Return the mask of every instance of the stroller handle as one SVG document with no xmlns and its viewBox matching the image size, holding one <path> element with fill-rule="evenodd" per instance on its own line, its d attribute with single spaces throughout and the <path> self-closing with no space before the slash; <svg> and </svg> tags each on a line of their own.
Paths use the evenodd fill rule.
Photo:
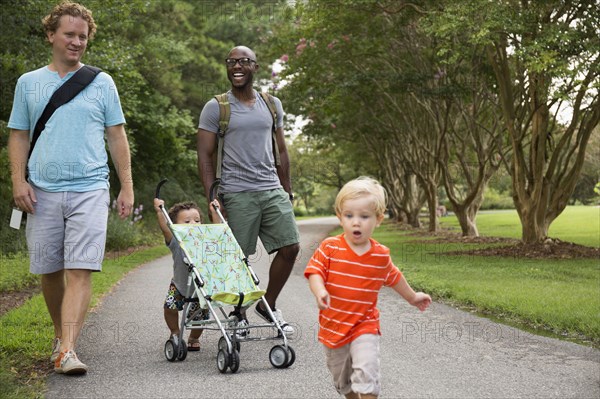
<svg viewBox="0 0 600 399">
<path fill-rule="evenodd" d="M 210 189 L 209 190 L 209 198 L 210 196 L 209 202 L 212 202 L 216 197 L 216 193 L 220 184 L 220 179 L 215 179 L 215 180 L 211 185 Z"/>
<path fill-rule="evenodd" d="M 156 188 L 155 197 L 156 198 L 160 199 L 160 193 L 161 187 L 169 180 L 165 178 L 158 183 L 158 184 Z"/>
</svg>

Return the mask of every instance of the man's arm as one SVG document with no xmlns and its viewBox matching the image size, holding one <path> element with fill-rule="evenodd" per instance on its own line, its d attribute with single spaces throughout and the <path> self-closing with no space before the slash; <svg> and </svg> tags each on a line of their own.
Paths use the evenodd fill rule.
<svg viewBox="0 0 600 399">
<path fill-rule="evenodd" d="M 112 126 L 106 128 L 107 140 L 110 154 L 120 182 L 120 191 L 117 200 L 117 204 L 119 212 L 119 216 L 123 219 L 129 216 L 133 208 L 134 200 L 133 181 L 132 177 L 130 151 L 128 141 L 123 124 Z"/>
<path fill-rule="evenodd" d="M 281 128 L 276 129 L 276 139 L 279 152 L 280 160 L 280 164 L 277 168 L 277 173 L 281 184 L 286 192 L 292 195 L 292 189 L 290 169 L 290 161 L 285 140 L 284 131 L 283 127 L 279 127 Z"/>
<path fill-rule="evenodd" d="M 12 186 L 13 196 L 16 206 L 20 209 L 28 213 L 34 214 L 33 203 L 37 202 L 34 191 L 26 179 L 26 174 L 29 150 L 30 148 L 29 135 L 29 131 L 25 130 L 17 130 L 11 129 L 8 142 L 8 150 L 11 173 Z"/>
<path fill-rule="evenodd" d="M 206 198 L 210 203 L 210 188 L 216 177 L 215 161 L 216 153 L 217 136 L 216 134 L 203 129 L 198 129 L 197 134 L 198 171 L 205 191 Z"/>
</svg>

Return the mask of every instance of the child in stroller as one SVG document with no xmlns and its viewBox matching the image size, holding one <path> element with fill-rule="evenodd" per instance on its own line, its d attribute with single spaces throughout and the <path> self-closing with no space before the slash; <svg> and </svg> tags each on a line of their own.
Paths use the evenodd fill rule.
<svg viewBox="0 0 600 399">
<path fill-rule="evenodd" d="M 190 336 L 192 340 L 200 336 L 197 332 L 193 335 L 194 330 L 210 330 L 219 331 L 221 335 L 217 347 L 217 369 L 224 374 L 228 369 L 233 373 L 237 372 L 240 366 L 240 350 L 242 342 L 273 340 L 281 340 L 282 344 L 275 344 L 269 352 L 269 360 L 275 368 L 288 368 L 295 362 L 295 353 L 290 345 L 282 325 L 273 315 L 273 311 L 264 297 L 265 291 L 258 288 L 259 281 L 227 223 L 219 209 L 219 203 L 215 199 L 215 190 L 211 187 L 210 210 L 213 221 L 222 221 L 215 224 L 200 224 L 195 222 L 200 220 L 200 212 L 196 209 L 198 219 L 174 223 L 172 219 L 178 216 L 167 212 L 160 198 L 160 188 L 168 179 L 164 179 L 157 185 L 155 205 L 170 234 L 165 233 L 165 238 L 171 237 L 169 247 L 180 246 L 181 256 L 173 260 L 181 259 L 183 264 L 182 270 L 187 270 L 187 284 L 178 287 L 182 295 L 183 313 L 178 329 L 172 329 L 179 334 L 172 334 L 165 343 L 164 352 L 168 361 L 185 360 L 188 350 L 184 337 L 186 328 L 191 330 Z M 256 325 L 240 324 L 242 310 L 257 301 L 261 301 L 273 321 Z M 258 335 L 238 334 L 251 329 L 267 329 L 277 334 Z M 233 311 L 227 314 L 225 307 L 234 306 Z M 215 189 L 218 182 L 214 182 Z"/>
<path fill-rule="evenodd" d="M 183 310 L 184 304 L 184 294 L 186 291 L 188 275 L 188 267 L 183 261 L 184 255 L 180 246 L 170 230 L 160 207 L 164 205 L 164 201 L 158 198 L 154 198 L 154 207 L 157 213 L 158 222 L 165 239 L 165 243 L 172 252 L 173 260 L 173 274 L 164 304 L 164 319 L 170 331 L 170 337 L 176 340 L 180 332 L 178 312 Z M 202 215 L 198 206 L 193 202 L 183 202 L 173 205 L 168 211 L 169 217 L 178 224 L 203 223 Z M 200 347 L 200 343 L 199 339 L 203 331 L 202 329 L 192 329 L 188 338 L 187 351 L 199 351 Z M 204 309 L 195 316 L 193 320 L 199 320 L 208 319 L 209 315 L 208 310 Z M 210 206 L 212 220 L 218 220 L 218 216 L 215 210 L 214 206 Z M 198 303 L 193 303 L 189 311 L 191 315 L 199 309 Z M 212 201 L 218 205 L 218 201 Z"/>
</svg>

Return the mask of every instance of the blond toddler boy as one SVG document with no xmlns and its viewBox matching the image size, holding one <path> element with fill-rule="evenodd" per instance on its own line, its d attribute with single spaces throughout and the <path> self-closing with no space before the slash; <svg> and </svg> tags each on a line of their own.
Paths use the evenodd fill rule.
<svg viewBox="0 0 600 399">
<path fill-rule="evenodd" d="M 343 230 L 343 234 L 325 239 L 309 261 L 304 273 L 319 308 L 319 328 L 318 339 L 324 346 L 328 368 L 333 378 L 334 385 L 338 392 L 348 398 L 376 398 L 380 392 L 380 362 L 379 357 L 380 333 L 379 313 L 377 306 L 378 293 L 382 286 L 390 286 L 412 305 L 423 311 L 431 304 L 431 297 L 424 293 L 414 291 L 399 270 L 392 262 L 388 248 L 371 238 L 373 232 L 382 222 L 386 208 L 386 196 L 384 188 L 373 178 L 361 177 L 347 183 L 338 193 L 335 203 L 335 210 Z"/>
</svg>

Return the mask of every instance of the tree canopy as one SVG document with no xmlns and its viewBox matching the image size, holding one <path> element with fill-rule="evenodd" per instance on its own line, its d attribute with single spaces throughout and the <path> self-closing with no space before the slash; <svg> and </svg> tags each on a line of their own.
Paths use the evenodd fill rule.
<svg viewBox="0 0 600 399">
<path fill-rule="evenodd" d="M 290 107 L 311 119 L 305 133 L 324 145 L 344 147 L 355 163 L 370 161 L 375 168 L 366 171 L 380 177 L 388 189 L 396 212 L 409 214 L 420 207 L 423 197 L 428 201 L 430 230 L 435 230 L 439 187 L 443 186 L 466 235 L 477 235 L 475 220 L 486 186 L 497 169 L 504 163 L 511 176 L 514 204 L 521 217 L 524 241 L 530 243 L 544 239 L 553 220 L 562 212 L 573 192 L 584 163 L 587 144 L 600 118 L 598 99 L 600 51 L 600 18 L 592 2 L 532 1 L 511 1 L 485 2 L 470 0 L 434 2 L 404 2 L 347 0 L 329 4 L 309 0 L 299 4 L 295 23 L 280 26 L 272 39 L 273 47 L 287 59 L 283 78 L 290 82 L 282 89 Z M 357 155 L 345 143 L 360 142 L 361 150 Z"/>
<path fill-rule="evenodd" d="M 489 183 L 500 170 L 509 176 L 514 204 L 521 218 L 525 243 L 545 239 L 550 225 L 573 196 L 590 199 L 598 177 L 595 158 L 589 156 L 588 145 L 598 143 L 600 68 L 600 15 L 591 1 L 522 1 L 506 0 L 483 3 L 479 0 L 437 1 L 341 0 L 336 2 L 268 0 L 209 2 L 190 0 L 91 0 L 82 2 L 93 11 L 99 30 L 89 46 L 83 62 L 100 67 L 114 77 L 122 100 L 132 151 L 133 174 L 137 200 L 150 204 L 155 184 L 164 176 L 172 181 L 166 200 L 203 197 L 196 170 L 195 135 L 199 113 L 208 99 L 229 89 L 222 60 L 233 46 L 243 44 L 255 49 L 261 66 L 258 85 L 268 88 L 282 98 L 286 113 L 303 116 L 308 122 L 291 148 L 295 187 L 307 208 L 326 187 L 337 189 L 348 180 L 362 174 L 378 177 L 388 189 L 391 213 L 398 219 L 418 227 L 421 208 L 427 203 L 430 231 L 438 228 L 440 197 L 447 198 L 461 225 L 464 235 L 477 235 L 476 216 Z M 6 121 L 9 117 L 16 80 L 21 74 L 48 64 L 50 53 L 39 20 L 55 6 L 56 0 L 27 0 L 2 3 L 0 99 L 0 183 L 9 188 Z M 6 189 L 0 195 L 0 214 L 7 215 L 12 194 Z M 270 70 L 269 66 L 275 59 L 282 70 Z"/>
</svg>

